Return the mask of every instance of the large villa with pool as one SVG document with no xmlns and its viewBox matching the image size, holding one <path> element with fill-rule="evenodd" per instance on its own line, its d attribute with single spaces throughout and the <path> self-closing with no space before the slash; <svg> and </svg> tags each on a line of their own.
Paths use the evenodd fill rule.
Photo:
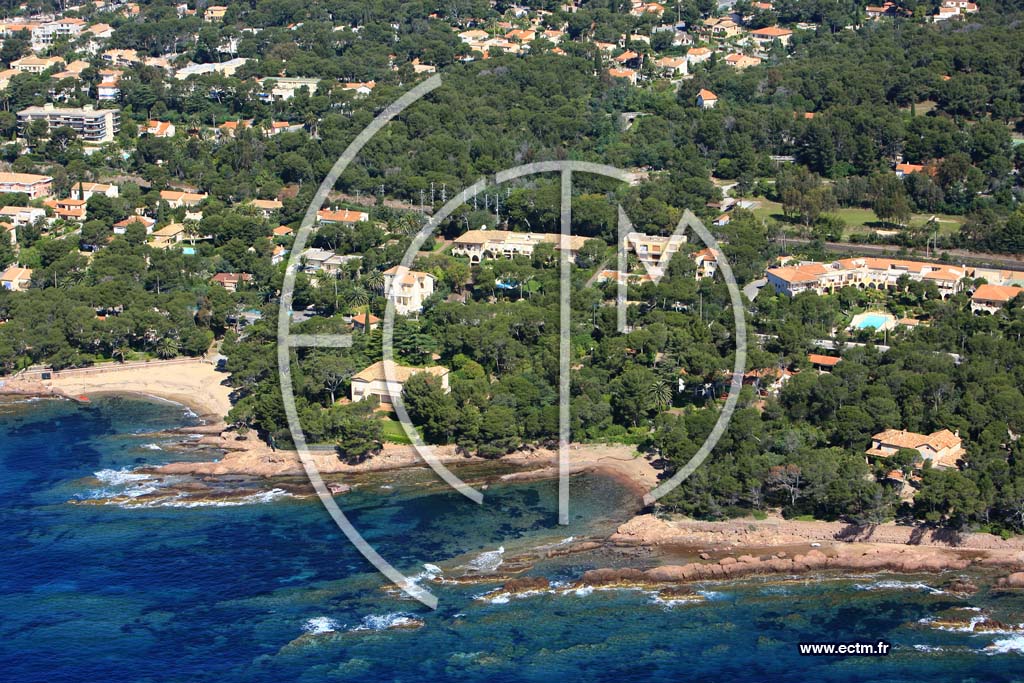
<svg viewBox="0 0 1024 683">
<path fill-rule="evenodd" d="M 985 278 L 990 284 L 1007 285 L 1024 281 L 1024 273 L 1017 271 L 1003 271 L 898 259 L 870 257 L 856 257 L 829 262 L 789 262 L 766 271 L 767 283 L 777 292 L 791 297 L 806 291 L 820 295 L 832 293 L 844 287 L 854 287 L 865 290 L 894 291 L 901 276 L 905 276 L 914 281 L 933 282 L 944 299 L 964 290 L 963 278 Z"/>
<path fill-rule="evenodd" d="M 866 257 L 858 257 L 829 262 L 804 262 L 767 269 L 766 278 L 776 293 L 794 296 L 805 291 L 811 291 L 819 295 L 833 292 L 844 287 L 887 291 L 896 289 L 899 278 L 905 275 L 914 281 L 934 281 L 944 299 L 962 290 L 961 280 L 969 275 L 967 267 L 897 259 Z"/>
</svg>

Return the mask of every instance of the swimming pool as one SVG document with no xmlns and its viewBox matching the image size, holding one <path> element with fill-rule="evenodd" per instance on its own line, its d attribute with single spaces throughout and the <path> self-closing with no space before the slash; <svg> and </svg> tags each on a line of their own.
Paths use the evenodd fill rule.
<svg viewBox="0 0 1024 683">
<path fill-rule="evenodd" d="M 888 317 L 882 314 L 874 313 L 870 314 L 867 314 L 854 324 L 859 329 L 865 329 L 869 328 L 880 329 L 888 322 Z"/>
</svg>

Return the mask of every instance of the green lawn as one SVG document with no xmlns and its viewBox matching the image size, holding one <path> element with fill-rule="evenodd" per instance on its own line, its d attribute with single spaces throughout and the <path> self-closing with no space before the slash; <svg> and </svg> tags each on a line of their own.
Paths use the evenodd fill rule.
<svg viewBox="0 0 1024 683">
<path fill-rule="evenodd" d="M 828 214 L 842 219 L 846 224 L 846 234 L 871 234 L 877 229 L 895 229 L 879 221 L 871 209 L 851 207 L 849 208 L 840 208 Z M 782 207 L 780 203 L 761 198 L 756 198 L 761 206 L 753 211 L 754 215 L 759 219 L 773 219 L 784 223 L 789 221 L 783 214 Z M 963 217 L 940 214 L 935 214 L 939 227 L 940 235 L 950 235 L 958 232 L 964 221 Z M 920 226 L 930 219 L 932 214 L 920 214 L 914 213 L 911 218 L 910 226 Z"/>
<path fill-rule="evenodd" d="M 382 420 L 383 435 L 385 441 L 396 444 L 408 445 L 412 443 L 406 434 L 400 422 L 394 419 L 387 417 Z"/>
</svg>

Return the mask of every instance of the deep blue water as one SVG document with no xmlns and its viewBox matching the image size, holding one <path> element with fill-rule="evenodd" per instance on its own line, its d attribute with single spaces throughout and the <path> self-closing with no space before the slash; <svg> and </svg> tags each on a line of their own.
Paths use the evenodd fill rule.
<svg viewBox="0 0 1024 683">
<path fill-rule="evenodd" d="M 1024 596 L 983 592 L 966 602 L 913 584 L 915 578 L 876 577 L 785 582 L 763 580 L 698 586 L 709 599 L 699 604 L 666 605 L 647 592 L 619 590 L 535 595 L 504 600 L 477 599 L 493 586 L 429 584 L 442 601 L 436 612 L 381 589 L 383 581 L 345 541 L 316 501 L 267 496 L 233 507 L 133 507 L 69 504 L 105 493 L 142 490 L 148 483 L 116 472 L 183 457 L 157 448 L 161 441 L 145 434 L 189 422 L 181 407 L 120 399 L 104 399 L 87 406 L 45 401 L 0 406 L 0 680 L 7 681 L 619 681 L 1024 681 L 1023 636 L 940 632 L 918 623 L 950 607 L 972 605 L 1005 622 L 1024 622 Z M 624 514 L 628 496 L 610 479 L 583 476 L 574 482 L 574 510 L 582 518 L 567 529 L 556 527 L 556 489 L 551 481 L 490 488 L 485 508 L 424 485 L 426 475 L 405 474 L 389 489 L 358 491 L 339 500 L 383 555 L 411 574 L 437 562 L 447 572 L 503 545 L 510 551 L 605 530 Z M 798 656 L 796 642 L 880 639 L 895 644 L 889 658 L 815 658 Z M 586 568 L 614 563 L 615 557 L 597 555 L 550 561 L 531 572 L 568 582 Z M 424 620 L 416 630 L 380 629 L 401 615 Z M 997 641 L 1004 653 L 984 649 Z M 935 587 L 939 577 L 920 579 Z"/>
</svg>

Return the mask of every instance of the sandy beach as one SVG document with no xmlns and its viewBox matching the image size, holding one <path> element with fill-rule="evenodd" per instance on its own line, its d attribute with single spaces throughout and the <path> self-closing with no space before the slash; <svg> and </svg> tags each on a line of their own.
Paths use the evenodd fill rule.
<svg viewBox="0 0 1024 683">
<path fill-rule="evenodd" d="M 108 394 L 137 395 L 173 401 L 187 406 L 207 421 L 221 422 L 231 407 L 230 388 L 223 384 L 227 376 L 216 370 L 213 364 L 201 359 L 176 359 L 172 361 L 157 361 L 112 365 L 55 372 L 50 380 L 7 378 L 0 389 L 0 393 L 20 395 L 49 396 L 72 398 L 87 397 Z"/>
</svg>

